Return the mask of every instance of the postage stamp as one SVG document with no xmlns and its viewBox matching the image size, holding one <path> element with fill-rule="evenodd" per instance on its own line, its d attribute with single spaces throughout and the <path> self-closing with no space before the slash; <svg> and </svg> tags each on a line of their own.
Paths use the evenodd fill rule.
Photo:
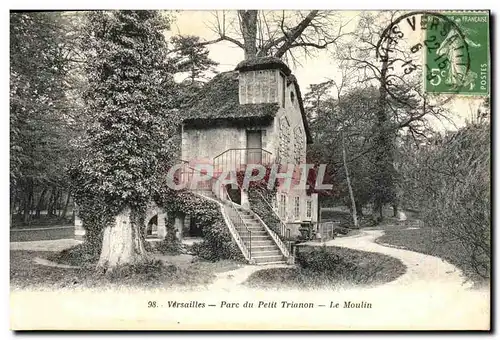
<svg viewBox="0 0 500 340">
<path fill-rule="evenodd" d="M 434 104 L 441 105 L 457 98 L 457 95 L 487 96 L 489 92 L 490 75 L 489 24 L 489 14 L 485 12 L 463 12 L 465 13 L 426 11 L 414 11 L 402 14 L 393 19 L 383 32 L 377 45 L 377 55 L 380 61 L 386 65 L 382 74 L 385 80 L 385 86 L 388 93 L 393 97 L 402 94 L 393 92 L 406 86 L 409 91 L 420 96 L 427 96 Z M 418 87 L 410 86 L 416 82 L 420 83 Z"/>
<path fill-rule="evenodd" d="M 429 93 L 456 93 L 456 89 L 460 88 L 459 93 L 463 95 L 488 95 L 490 87 L 490 52 L 489 43 L 490 39 L 489 28 L 489 13 L 459 13 L 452 13 L 442 12 L 445 17 L 456 23 L 456 27 L 442 20 L 442 25 L 431 26 L 426 31 L 426 41 L 427 46 L 425 58 L 426 66 L 424 74 L 425 84 L 425 90 Z M 462 32 L 462 37 L 458 32 Z"/>
</svg>

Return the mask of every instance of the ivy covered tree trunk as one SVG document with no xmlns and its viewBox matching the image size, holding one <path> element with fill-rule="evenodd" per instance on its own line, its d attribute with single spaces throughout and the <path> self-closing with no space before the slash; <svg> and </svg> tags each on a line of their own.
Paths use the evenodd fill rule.
<svg viewBox="0 0 500 340">
<path fill-rule="evenodd" d="M 160 174 L 165 170 L 166 151 L 165 142 L 168 138 L 169 119 L 173 81 L 166 59 L 166 43 L 163 31 L 168 28 L 168 20 L 157 11 L 115 11 L 107 13 L 97 11 L 87 14 L 88 34 L 83 38 L 86 61 L 85 69 L 89 86 L 84 96 L 86 109 L 94 115 L 93 124 L 88 127 L 83 155 L 75 171 L 72 191 L 81 210 L 84 227 L 86 221 L 90 222 L 93 238 L 101 236 L 100 253 L 97 269 L 104 272 L 109 272 L 120 266 L 140 263 L 147 260 L 142 231 L 144 212 L 158 190 Z"/>
<path fill-rule="evenodd" d="M 136 216 L 138 215 L 131 212 L 130 209 L 126 209 L 123 213 L 115 217 L 115 222 L 107 225 L 103 231 L 103 235 L 101 253 L 97 266 L 103 271 L 107 272 L 111 271 L 120 266 L 125 265 L 145 262 L 147 257 L 141 233 L 142 220 Z"/>
</svg>

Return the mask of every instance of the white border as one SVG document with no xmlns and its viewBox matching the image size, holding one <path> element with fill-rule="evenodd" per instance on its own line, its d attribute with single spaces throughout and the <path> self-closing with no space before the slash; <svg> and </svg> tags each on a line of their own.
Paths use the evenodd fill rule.
<svg viewBox="0 0 500 340">
<path fill-rule="evenodd" d="M 214 2 L 209 2 L 201 0 L 185 0 L 181 2 L 155 1 L 148 0 L 132 1 L 82 0 L 70 1 L 22 1 L 4 1 L 1 6 L 6 8 L 1 12 L 2 22 L 2 28 L 1 41 L 4 48 L 2 55 L 3 89 L 2 106 L 6 112 L 1 116 L 2 122 L 1 127 L 3 131 L 0 135 L 2 139 L 1 149 L 3 161 L 1 183 L 2 201 L 0 205 L 3 219 L 3 231 L 8 233 L 9 175 L 9 127 L 8 109 L 9 105 L 8 89 L 9 85 L 9 54 L 8 50 L 9 32 L 9 9 L 113 9 L 117 8 L 138 9 L 231 9 L 248 7 L 263 9 L 311 9 L 309 8 L 346 10 L 361 9 L 371 9 L 374 5 L 378 9 L 429 9 L 433 10 L 442 9 L 482 9 L 493 8 L 493 14 L 498 12 L 499 1 L 442 0 L 438 1 L 427 0 L 415 2 L 377 1 L 377 3 L 358 0 L 342 1 L 325 1 L 315 0 L 303 1 L 293 0 L 280 2 L 265 0 L 255 0 L 251 2 L 238 0 L 234 1 L 225 0 Z M 2 287 L 5 294 L 9 294 L 9 244 L 4 244 L 1 261 L 3 274 Z M 12 339 L 15 335 L 9 331 L 9 303 L 5 303 L 2 312 L 2 339 Z M 272 338 L 277 334 L 255 334 L 260 338 Z M 499 139 L 494 137 L 494 150 L 500 150 Z M 144 334 L 133 334 L 127 338 L 143 339 Z M 491 95 L 495 98 L 500 98 L 497 85 Z M 111 335 L 98 334 L 93 337 L 103 339 Z M 374 334 L 375 338 L 386 338 L 387 334 Z M 180 336 L 184 337 L 187 335 L 171 334 L 165 336 L 176 338 Z M 493 55 L 498 55 L 496 43 L 492 48 Z M 491 78 L 497 80 L 497 68 L 495 68 Z M 421 334 L 429 338 L 437 338 L 439 335 Z M 59 338 L 69 338 L 70 334 L 58 335 Z M 338 337 L 345 337 L 345 334 L 329 334 Z M 494 101 L 493 114 L 496 114 L 496 101 Z M 38 334 L 42 336 L 52 337 L 52 334 Z M 500 233 L 496 231 L 495 244 Z M 474 335 L 461 334 L 462 336 L 475 337 Z M 296 334 L 301 338 L 308 334 Z M 40 312 L 43 313 L 43 306 L 40 306 Z M 9 301 L 8 295 L 4 301 Z M 494 134 L 498 129 L 494 127 Z M 498 162 L 494 167 L 498 169 Z M 4 239 L 9 240 L 8 235 Z M 498 27 L 498 23 L 493 28 Z M 494 189 L 498 189 L 496 184 Z"/>
</svg>

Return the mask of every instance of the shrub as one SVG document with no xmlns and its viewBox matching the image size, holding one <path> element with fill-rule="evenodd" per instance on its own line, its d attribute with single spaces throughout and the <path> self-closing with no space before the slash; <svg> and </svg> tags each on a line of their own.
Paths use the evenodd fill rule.
<svg viewBox="0 0 500 340">
<path fill-rule="evenodd" d="M 174 274 L 179 270 L 175 265 L 166 265 L 162 260 L 148 260 L 150 261 L 134 264 L 120 266 L 111 271 L 108 271 L 105 275 L 109 281 L 113 282 L 125 280 L 134 282 L 135 281 L 139 282 L 144 281 L 160 281 L 164 276 L 168 276 Z"/>
<path fill-rule="evenodd" d="M 469 125 L 444 137 L 435 138 L 434 142 L 406 153 L 405 165 L 402 170 L 404 180 L 405 204 L 419 209 L 424 223 L 441 234 L 439 238 L 427 241 L 455 250 L 454 254 L 450 254 L 449 260 L 456 264 L 467 274 L 485 279 L 490 278 L 491 244 L 491 237 L 490 233 L 491 223 L 490 175 L 490 125 L 486 123 Z"/>
<path fill-rule="evenodd" d="M 220 207 L 218 204 L 190 192 L 186 191 L 175 191 L 167 188 L 162 194 L 159 204 L 164 207 L 171 216 L 178 214 L 188 214 L 197 221 L 203 229 L 203 241 L 197 244 L 192 246 L 192 252 L 196 255 L 208 260 L 213 261 L 224 259 L 231 259 L 238 260 L 243 258 L 239 249 L 233 240 L 231 235 L 223 219 Z M 175 247 L 175 243 L 166 241 L 165 247 L 168 249 Z"/>
<path fill-rule="evenodd" d="M 49 260 L 57 263 L 75 266 L 92 266 L 96 264 L 99 258 L 100 254 L 100 247 L 96 247 L 95 243 L 85 242 L 75 246 L 61 251 L 53 254 L 48 257 Z"/>
<path fill-rule="evenodd" d="M 337 254 L 328 251 L 325 245 L 318 250 L 306 251 L 297 253 L 297 262 L 302 268 L 313 271 L 318 272 L 327 272 L 333 274 L 339 273 L 343 273 L 346 271 L 353 271 L 356 269 L 356 265 L 342 258 Z"/>
<path fill-rule="evenodd" d="M 170 255 L 179 255 L 182 251 L 182 244 L 176 236 L 176 232 L 172 224 L 168 223 L 166 225 L 166 230 L 167 232 L 165 238 L 157 244 L 156 249 L 163 254 Z"/>
<path fill-rule="evenodd" d="M 227 227 L 223 221 L 216 221 L 215 223 L 204 231 L 204 239 L 202 242 L 193 244 L 192 249 L 193 254 L 210 261 L 216 261 L 224 259 L 240 260 L 244 259 L 239 249 L 235 244 L 229 232 Z"/>
<path fill-rule="evenodd" d="M 305 247 L 313 250 L 303 250 L 297 252 L 297 262 L 301 269 L 305 271 L 306 275 L 319 276 L 322 280 L 340 282 L 346 282 L 356 284 L 368 284 L 391 281 L 405 272 L 406 268 L 401 261 L 386 255 L 353 250 L 347 248 L 322 246 L 318 250 L 317 247 Z"/>
</svg>

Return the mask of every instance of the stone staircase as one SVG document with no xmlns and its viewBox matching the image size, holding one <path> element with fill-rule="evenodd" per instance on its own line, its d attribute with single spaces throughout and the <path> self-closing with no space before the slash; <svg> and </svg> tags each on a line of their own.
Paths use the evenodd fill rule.
<svg viewBox="0 0 500 340">
<path fill-rule="evenodd" d="M 254 213 L 241 207 L 238 207 L 239 212 L 251 233 L 251 243 L 247 230 L 238 230 L 245 244 L 250 251 L 252 259 L 255 260 L 255 264 L 267 264 L 286 263 L 286 260 L 277 245 L 261 223 L 254 215 Z"/>
<path fill-rule="evenodd" d="M 281 264 L 287 262 L 281 251 L 269 233 L 252 211 L 237 205 L 236 208 L 245 223 L 247 227 L 236 227 L 236 230 L 240 236 L 248 250 L 250 251 L 251 257 L 257 265 L 276 264 Z M 208 190 L 198 191 L 201 195 L 220 202 L 213 192 Z"/>
</svg>

